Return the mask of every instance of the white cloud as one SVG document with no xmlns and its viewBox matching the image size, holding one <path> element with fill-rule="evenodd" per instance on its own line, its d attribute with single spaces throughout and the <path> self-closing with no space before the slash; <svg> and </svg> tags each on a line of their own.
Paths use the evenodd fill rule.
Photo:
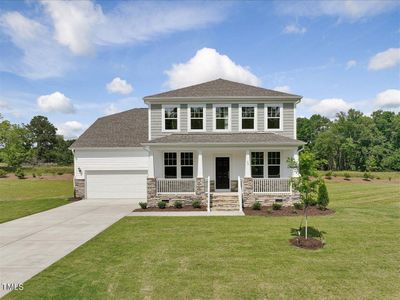
<svg viewBox="0 0 400 300">
<path fill-rule="evenodd" d="M 367 17 L 378 15 L 389 11 L 395 8 L 399 5 L 399 2 L 394 0 L 393 1 L 387 0 L 386 1 L 378 0 L 363 1 L 355 0 L 338 0 L 336 1 L 333 0 L 329 1 L 285 1 L 277 2 L 276 8 L 279 13 L 296 16 L 332 16 L 353 21 L 355 21 Z"/>
<path fill-rule="evenodd" d="M 198 50 L 194 56 L 185 63 L 175 64 L 170 69 L 164 72 L 168 75 L 167 85 L 172 89 L 175 89 L 220 78 L 244 83 L 259 86 L 261 83 L 260 79 L 250 71 L 249 67 L 244 67 L 233 62 L 227 55 L 223 55 L 219 53 L 214 49 L 210 48 L 203 48 Z"/>
<path fill-rule="evenodd" d="M 0 100 L 0 109 L 5 109 L 3 110 L 9 109 L 9 105 L 8 102 L 4 100 Z"/>
<path fill-rule="evenodd" d="M 203 3 L 183 2 L 179 3 L 147 2 L 123 2 L 119 4 L 107 14 L 103 13 L 101 6 L 90 1 L 53 1 L 43 0 L 42 3 L 53 21 L 55 29 L 55 37 L 57 41 L 67 47 L 76 55 L 84 55 L 92 53 L 96 45 L 104 45 L 134 43 L 148 40 L 164 34 L 196 28 L 220 21 L 224 18 L 226 5 L 218 3 Z"/>
<path fill-rule="evenodd" d="M 66 52 L 56 43 L 52 40 L 50 32 L 47 27 L 34 20 L 25 17 L 18 12 L 8 12 L 0 15 L 0 28 L 11 40 L 14 45 L 22 51 L 22 57 L 17 57 L 20 56 L 18 51 L 11 52 L 11 57 L 3 58 L 0 62 L 0 70 L 17 74 L 26 77 L 34 79 L 39 79 L 59 76 L 71 68 L 71 63 Z"/>
<path fill-rule="evenodd" d="M 274 90 L 282 92 L 289 93 L 291 92 L 291 90 L 290 86 L 286 85 L 282 86 L 277 86 L 274 88 L 272 89 Z"/>
<path fill-rule="evenodd" d="M 131 93 L 133 90 L 133 89 L 132 85 L 127 82 L 128 81 L 122 79 L 118 77 L 116 77 L 110 82 L 106 85 L 107 90 L 111 93 L 118 93 L 126 95 L 127 94 Z"/>
<path fill-rule="evenodd" d="M 114 103 L 110 103 L 112 104 L 108 105 L 104 111 L 105 114 L 107 115 L 116 114 L 114 113 L 119 113 L 121 110 L 116 107 Z"/>
<path fill-rule="evenodd" d="M 380 70 L 390 68 L 395 66 L 400 63 L 400 48 L 390 48 L 386 50 L 378 53 L 371 58 L 369 62 L 368 68 L 372 70 Z"/>
<path fill-rule="evenodd" d="M 68 121 L 66 122 L 61 124 L 57 126 L 58 129 L 56 134 L 63 135 L 65 139 L 74 139 L 78 137 L 83 131 L 86 127 L 84 125 L 77 121 Z"/>
<path fill-rule="evenodd" d="M 39 97 L 38 96 L 37 103 L 40 109 L 46 112 L 53 112 L 70 113 L 74 113 L 75 109 L 70 99 L 63 94 L 59 92 L 55 92 L 49 95 L 43 95 Z"/>
<path fill-rule="evenodd" d="M 287 25 L 284 29 L 283 32 L 287 34 L 303 34 L 308 30 L 304 27 L 299 26 L 292 24 L 291 25 Z"/>
<path fill-rule="evenodd" d="M 348 70 L 356 66 L 357 65 L 357 61 L 355 60 L 349 60 L 346 64 L 346 70 Z"/>
<path fill-rule="evenodd" d="M 301 101 L 302 106 L 307 106 L 309 111 L 314 114 L 319 114 L 326 117 L 330 118 L 334 118 L 338 112 L 345 112 L 354 107 L 344 100 L 339 98 L 330 98 L 319 100 L 306 98 Z"/>
<path fill-rule="evenodd" d="M 400 90 L 398 89 L 388 89 L 378 94 L 376 98 L 375 103 L 377 107 L 382 108 L 392 109 L 392 108 L 396 109 L 400 108 Z"/>
</svg>

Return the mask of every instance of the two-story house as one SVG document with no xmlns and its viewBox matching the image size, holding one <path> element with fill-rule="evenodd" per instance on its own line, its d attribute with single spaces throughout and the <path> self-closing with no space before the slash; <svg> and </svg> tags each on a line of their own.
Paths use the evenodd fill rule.
<svg viewBox="0 0 400 300">
<path fill-rule="evenodd" d="M 171 204 L 178 199 L 188 204 L 195 200 L 200 200 L 212 209 L 239 209 L 243 206 L 251 206 L 256 200 L 266 204 L 276 201 L 288 204 L 299 197 L 291 188 L 290 178 L 297 175 L 296 171 L 288 167 L 288 158 L 298 159 L 298 148 L 304 143 L 296 139 L 296 106 L 301 100 L 300 96 L 285 93 L 225 80 L 220 79 L 204 83 L 145 97 L 144 100 L 149 109 L 134 109 L 100 118 L 82 134 L 80 138 L 71 146 L 75 157 L 75 173 L 74 184 L 76 196 L 88 199 L 135 199 L 139 201 L 147 201 L 149 206 L 156 206 L 159 201 L 165 201 Z"/>
</svg>

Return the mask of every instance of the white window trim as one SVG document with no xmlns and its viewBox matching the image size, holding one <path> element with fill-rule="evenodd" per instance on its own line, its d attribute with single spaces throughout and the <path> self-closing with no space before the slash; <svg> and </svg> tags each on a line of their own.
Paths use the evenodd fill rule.
<svg viewBox="0 0 400 300">
<path fill-rule="evenodd" d="M 231 104 L 213 104 L 213 131 L 218 132 L 227 132 L 231 131 Z M 226 129 L 216 129 L 216 108 L 218 107 L 228 107 L 228 128 Z"/>
<path fill-rule="evenodd" d="M 257 121 L 257 104 L 239 104 L 239 131 L 243 131 L 248 132 L 257 131 L 258 124 Z M 254 107 L 254 128 L 252 129 L 242 129 L 242 107 Z"/>
<path fill-rule="evenodd" d="M 264 118 L 265 120 L 264 125 L 265 131 L 283 131 L 283 104 L 281 103 L 266 103 L 264 107 Z M 268 107 L 279 107 L 280 109 L 280 116 L 279 129 L 269 129 L 268 126 Z"/>
<path fill-rule="evenodd" d="M 282 178 L 282 151 L 274 151 L 270 150 L 272 151 L 267 151 L 264 153 L 264 157 L 267 158 L 264 160 L 264 164 L 265 166 L 264 171 L 266 171 L 267 172 L 263 175 L 265 176 L 266 174 L 266 178 L 270 178 L 269 175 L 268 168 L 270 165 L 268 161 L 268 153 L 271 152 L 279 152 L 280 154 L 279 174 L 281 176 L 278 178 Z M 271 164 L 271 166 L 278 166 L 275 164 Z M 273 177 L 271 178 L 275 178 L 277 177 Z"/>
<path fill-rule="evenodd" d="M 162 105 L 162 132 L 179 132 L 180 130 L 180 104 L 176 104 L 178 105 Z M 175 130 L 169 129 L 165 129 L 165 108 L 175 108 L 173 107 L 177 107 L 177 129 Z"/>
<path fill-rule="evenodd" d="M 265 174 L 266 168 L 266 164 L 265 157 L 266 159 L 265 154 L 269 152 L 261 151 L 250 151 L 250 169 L 251 167 L 250 171 L 252 172 L 252 167 L 255 166 L 262 166 L 260 165 L 254 165 L 251 163 L 251 159 L 252 153 L 259 152 L 263 153 L 263 166 L 262 164 L 263 170 L 263 177 L 261 178 L 265 178 L 266 172 Z M 251 176 L 253 178 L 257 178 L 259 177 L 255 177 Z M 252 173 L 251 174 L 252 176 Z"/>
<path fill-rule="evenodd" d="M 165 178 L 165 167 L 164 153 L 176 153 L 177 155 L 177 165 L 176 163 L 177 171 L 177 177 L 175 178 L 169 178 L 172 179 L 194 179 L 196 178 L 195 174 L 196 170 L 196 166 L 197 162 L 195 158 L 195 151 L 193 150 L 178 151 L 172 150 L 168 150 L 170 151 L 162 151 L 162 178 Z M 186 153 L 188 152 L 192 152 L 193 154 L 193 178 L 182 178 L 181 175 L 181 166 L 182 168 L 181 161 L 181 153 Z M 186 166 L 188 165 L 183 165 Z"/>
<path fill-rule="evenodd" d="M 202 104 L 190 104 L 192 105 L 188 105 L 188 123 L 187 127 L 189 132 L 202 132 L 206 131 L 206 105 Z M 203 109 L 203 129 L 191 129 L 191 108 L 193 107 L 202 107 Z"/>
</svg>

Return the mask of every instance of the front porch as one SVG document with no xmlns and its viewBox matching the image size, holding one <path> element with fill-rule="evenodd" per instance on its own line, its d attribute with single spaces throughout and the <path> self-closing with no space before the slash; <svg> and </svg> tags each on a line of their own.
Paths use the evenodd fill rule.
<svg viewBox="0 0 400 300">
<path fill-rule="evenodd" d="M 229 148 L 211 149 L 207 148 L 199 149 L 167 149 L 161 150 L 155 149 L 149 150 L 149 172 L 147 188 L 148 192 L 148 207 L 155 207 L 159 201 L 165 201 L 169 205 L 173 205 L 178 200 L 189 206 L 196 200 L 200 201 L 209 210 L 235 210 L 240 210 L 244 207 L 251 207 L 256 200 L 264 205 L 270 205 L 274 202 L 280 202 L 284 205 L 289 205 L 298 200 L 298 194 L 293 192 L 290 178 L 297 175 L 296 171 L 288 168 L 287 160 L 290 156 L 297 160 L 297 148 L 264 148 L 253 149 L 235 149 Z"/>
</svg>

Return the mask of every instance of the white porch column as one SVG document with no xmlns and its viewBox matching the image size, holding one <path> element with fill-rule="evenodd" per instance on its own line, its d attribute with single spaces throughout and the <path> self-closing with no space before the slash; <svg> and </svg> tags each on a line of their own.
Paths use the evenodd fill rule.
<svg viewBox="0 0 400 300">
<path fill-rule="evenodd" d="M 293 152 L 293 158 L 294 160 L 297 164 L 298 166 L 299 162 L 299 155 L 297 150 L 296 148 Z M 292 171 L 292 177 L 298 177 L 300 176 L 299 171 L 297 168 L 293 168 Z"/>
<path fill-rule="evenodd" d="M 148 173 L 148 177 L 150 178 L 154 178 L 154 155 L 152 150 L 149 150 L 149 156 Z"/>
<path fill-rule="evenodd" d="M 198 155 L 197 164 L 198 162 L 197 171 L 197 177 L 199 178 L 203 178 L 203 159 L 202 150 L 198 150 Z"/>
<path fill-rule="evenodd" d="M 250 150 L 246 150 L 245 163 L 245 177 L 251 177 L 251 172 L 250 155 Z"/>
</svg>

